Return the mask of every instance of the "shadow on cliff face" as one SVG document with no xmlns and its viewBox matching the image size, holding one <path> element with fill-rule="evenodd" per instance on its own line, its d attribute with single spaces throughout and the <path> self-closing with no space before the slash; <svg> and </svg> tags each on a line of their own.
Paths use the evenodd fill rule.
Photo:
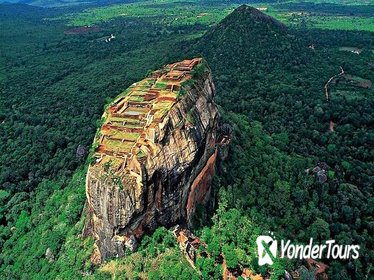
<svg viewBox="0 0 374 280">
<path fill-rule="evenodd" d="M 191 214 L 191 219 L 190 224 L 191 230 L 199 230 L 203 228 L 204 227 L 209 227 L 213 224 L 211 219 L 216 208 L 217 202 L 217 198 L 216 194 L 218 193 L 219 184 L 218 183 L 217 177 L 214 177 L 212 182 L 211 185 L 211 197 L 209 201 L 204 204 L 200 203 L 195 206 L 195 211 L 192 216 Z"/>
<path fill-rule="evenodd" d="M 214 213 L 218 206 L 218 193 L 221 186 L 220 181 L 220 176 L 225 173 L 223 163 L 227 158 L 229 154 L 229 145 L 231 141 L 233 130 L 230 124 L 226 123 L 221 123 L 221 119 L 217 131 L 218 136 L 216 141 L 217 149 L 217 157 L 215 161 L 215 170 L 213 177 L 209 180 L 210 186 L 210 199 L 202 203 L 198 203 L 195 205 L 195 209 L 194 213 L 190 216 L 190 225 L 191 230 L 199 230 L 205 227 L 211 227 L 213 224 L 212 219 L 211 219 Z M 224 113 L 221 108 L 220 115 Z M 209 174 L 206 176 L 209 177 Z"/>
</svg>

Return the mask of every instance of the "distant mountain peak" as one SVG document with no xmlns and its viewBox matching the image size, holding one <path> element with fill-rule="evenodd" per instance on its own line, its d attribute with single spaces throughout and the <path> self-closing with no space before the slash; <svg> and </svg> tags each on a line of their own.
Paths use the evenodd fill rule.
<svg viewBox="0 0 374 280">
<path fill-rule="evenodd" d="M 238 23 L 245 24 L 249 26 L 251 23 L 256 24 L 267 24 L 271 28 L 278 29 L 275 31 L 285 30 L 288 28 L 282 23 L 268 15 L 253 7 L 243 4 L 237 8 L 228 16 L 220 23 L 224 25 L 234 21 Z"/>
<path fill-rule="evenodd" d="M 246 12 L 255 13 L 259 12 L 262 13 L 259 10 L 251 6 L 245 5 L 247 4 L 243 4 L 241 5 L 234 10 L 234 12 Z"/>
<path fill-rule="evenodd" d="M 235 15 L 236 13 L 243 14 L 249 16 L 260 18 L 264 18 L 265 19 L 269 18 L 269 16 L 265 14 L 261 11 L 254 7 L 243 4 L 244 5 L 241 5 L 231 13 Z"/>
<path fill-rule="evenodd" d="M 218 65 L 219 68 L 226 69 L 243 69 L 256 59 L 261 60 L 265 58 L 269 64 L 280 61 L 285 53 L 291 52 L 291 45 L 297 41 L 292 34 L 292 31 L 287 29 L 284 24 L 256 9 L 246 5 L 241 5 L 215 26 L 210 29 L 194 46 L 195 50 L 209 60 L 212 65 Z"/>
</svg>

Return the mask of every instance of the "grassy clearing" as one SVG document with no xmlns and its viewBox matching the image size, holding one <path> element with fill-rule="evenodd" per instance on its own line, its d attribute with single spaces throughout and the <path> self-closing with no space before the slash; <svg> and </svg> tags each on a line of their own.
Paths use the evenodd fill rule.
<svg viewBox="0 0 374 280">
<path fill-rule="evenodd" d="M 108 116 L 107 122 L 111 121 L 114 122 L 123 122 L 135 124 L 139 124 L 140 122 L 139 120 L 128 118 L 122 117 L 118 117 L 110 116 L 109 118 Z"/>
<path fill-rule="evenodd" d="M 350 101 L 356 101 L 365 100 L 368 98 L 370 98 L 370 94 L 368 92 L 364 92 L 360 91 L 361 92 L 346 90 L 336 90 L 331 93 L 332 98 L 335 99 L 344 99 Z"/>
<path fill-rule="evenodd" d="M 145 1 L 140 3 L 120 4 L 102 7 L 89 8 L 78 14 L 70 14 L 63 19 L 68 19 L 68 25 L 75 26 L 82 26 L 98 24 L 102 22 L 106 22 L 118 17 L 137 18 L 141 17 L 149 20 L 155 23 L 162 24 L 168 26 L 195 24 L 210 25 L 219 21 L 231 12 L 235 6 L 223 3 L 225 2 L 212 4 L 208 1 L 190 1 L 178 2 L 174 0 L 166 0 L 162 1 Z"/>
<path fill-rule="evenodd" d="M 358 76 L 352 75 L 348 75 L 348 74 L 343 76 L 345 82 L 349 85 L 366 89 L 370 89 L 372 86 L 372 82 L 369 80 Z"/>
<path fill-rule="evenodd" d="M 266 12 L 269 15 L 290 26 L 305 26 L 309 28 L 315 28 L 333 30 L 344 30 L 361 31 L 365 31 L 374 32 L 374 18 L 358 17 L 351 16 L 317 15 L 299 12 L 288 12 L 271 9 Z"/>
<path fill-rule="evenodd" d="M 104 140 L 104 145 L 107 150 L 118 152 L 129 152 L 135 143 L 135 141 L 133 142 L 124 142 L 113 140 Z"/>
<path fill-rule="evenodd" d="M 175 0 L 163 0 L 161 1 L 148 1 L 133 3 L 117 4 L 108 6 L 88 8 L 82 12 L 64 16 L 62 19 L 68 20 L 68 25 L 73 26 L 88 26 L 100 24 L 121 17 L 130 19 L 141 18 L 145 20 L 150 21 L 154 24 L 161 24 L 166 27 L 181 26 L 199 24 L 207 27 L 217 23 L 239 5 L 237 4 L 229 4 L 224 1 L 217 1 L 213 2 L 205 0 L 201 1 L 193 0 L 179 2 Z M 374 18 L 354 15 L 356 11 L 361 11 L 363 5 L 369 5 L 366 7 L 371 7 L 369 1 L 329 1 L 329 5 L 324 11 L 314 12 L 308 8 L 309 10 L 298 9 L 290 6 L 288 10 L 268 3 L 257 3 L 252 5 L 258 7 L 267 7 L 266 13 L 291 26 L 305 25 L 312 28 L 347 30 L 374 31 Z M 335 14 L 331 6 L 334 4 L 338 7 L 348 7 L 352 11 L 352 15 L 348 14 L 341 16 Z M 316 0 L 309 4 L 320 4 L 324 2 Z M 194 34 L 194 36 L 201 36 L 201 34 Z"/>
<path fill-rule="evenodd" d="M 167 83 L 165 82 L 157 82 L 154 87 L 158 89 L 166 89 L 167 85 Z"/>
<path fill-rule="evenodd" d="M 112 130 L 110 135 L 112 138 L 123 139 L 129 141 L 135 141 L 139 138 L 140 134 L 138 133 L 134 133 L 126 132 L 118 130 Z"/>
<path fill-rule="evenodd" d="M 362 49 L 355 47 L 340 47 L 339 50 L 340 51 L 354 52 L 358 53 L 358 54 L 362 52 Z"/>
<path fill-rule="evenodd" d="M 327 2 L 332 4 L 345 5 L 353 5 L 351 6 L 358 5 L 365 5 L 372 4 L 372 0 L 327 0 L 329 1 L 323 0 L 307 0 L 303 2 L 311 2 L 317 4 L 324 4 Z M 293 1 L 296 2 L 302 2 L 300 1 Z"/>
<path fill-rule="evenodd" d="M 131 101 L 135 101 L 140 102 L 144 101 L 144 96 L 132 96 L 128 99 Z"/>
<path fill-rule="evenodd" d="M 343 17 L 329 16 L 313 16 L 313 22 L 311 22 L 311 27 L 315 27 L 317 28 L 335 30 L 335 29 L 340 30 L 368 31 L 374 32 L 374 18 L 353 17 L 341 16 Z"/>
<path fill-rule="evenodd" d="M 334 14 L 328 9 L 324 12 L 319 12 L 319 13 L 307 11 L 302 9 L 297 10 L 278 9 L 275 7 L 268 6 L 267 14 L 290 26 L 301 26 L 309 28 L 315 28 L 331 30 L 341 30 L 364 31 L 374 32 L 374 18 L 354 15 L 340 15 Z M 354 6 L 352 6 L 352 14 L 354 14 Z"/>
</svg>

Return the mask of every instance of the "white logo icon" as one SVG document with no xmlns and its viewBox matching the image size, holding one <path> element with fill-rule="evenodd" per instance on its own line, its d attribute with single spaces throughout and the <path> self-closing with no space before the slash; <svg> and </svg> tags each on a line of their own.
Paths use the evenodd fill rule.
<svg viewBox="0 0 374 280">
<path fill-rule="evenodd" d="M 282 259 L 284 258 L 293 259 L 322 259 L 324 251 L 327 251 L 326 258 L 339 259 L 351 259 L 349 258 L 357 259 L 359 256 L 360 245 L 340 245 L 335 243 L 335 240 L 326 240 L 324 244 L 313 244 L 313 238 L 310 238 L 309 244 L 293 244 L 289 239 L 286 243 L 284 240 L 280 240 L 280 248 L 278 257 Z M 264 264 L 272 265 L 277 257 L 278 241 L 274 237 L 273 233 L 269 232 L 271 236 L 267 235 L 262 235 L 257 237 L 256 241 L 258 253 L 258 262 L 259 266 L 266 265 Z"/>
<path fill-rule="evenodd" d="M 277 241 L 272 238 L 272 237 L 264 235 L 262 235 L 257 237 L 256 241 L 258 250 L 259 261 L 258 262 L 259 266 L 266 264 L 272 265 L 277 253 Z"/>
</svg>

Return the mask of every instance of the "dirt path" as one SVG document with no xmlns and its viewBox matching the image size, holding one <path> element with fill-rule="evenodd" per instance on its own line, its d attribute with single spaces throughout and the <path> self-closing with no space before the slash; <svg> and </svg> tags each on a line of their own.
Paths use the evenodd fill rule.
<svg viewBox="0 0 374 280">
<path fill-rule="evenodd" d="M 334 132 L 335 131 L 334 128 L 335 124 L 331 119 L 330 122 L 330 126 L 329 124 L 330 132 Z"/>
<path fill-rule="evenodd" d="M 346 73 L 345 72 L 344 70 L 341 66 L 340 68 L 341 72 L 331 77 L 330 78 L 326 83 L 324 87 L 326 100 L 329 101 L 329 94 L 328 87 L 331 82 L 335 79 L 341 76 Z"/>
<path fill-rule="evenodd" d="M 345 74 L 345 72 L 341 65 L 340 68 L 340 72 L 337 74 L 329 78 L 329 79 L 326 83 L 324 87 L 326 101 L 330 101 L 329 91 L 329 87 L 328 89 L 330 83 L 339 77 Z M 331 119 L 329 125 L 330 132 L 334 132 L 334 128 L 335 124 Z"/>
</svg>

